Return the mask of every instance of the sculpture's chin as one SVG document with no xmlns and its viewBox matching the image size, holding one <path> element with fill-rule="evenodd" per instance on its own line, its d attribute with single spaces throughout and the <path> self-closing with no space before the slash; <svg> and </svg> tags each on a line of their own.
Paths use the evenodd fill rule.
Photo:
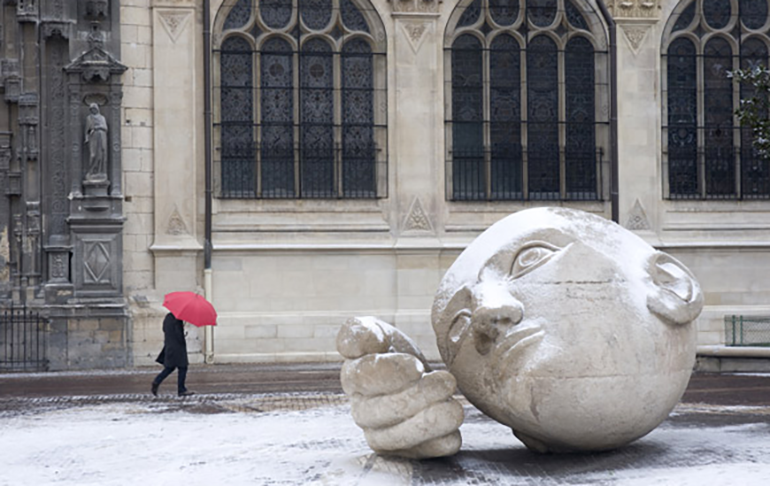
<svg viewBox="0 0 770 486">
<path fill-rule="evenodd" d="M 532 376 L 526 377 L 511 377 L 505 388 L 505 403 L 497 403 L 493 416 L 513 429 L 518 437 L 532 450 L 544 452 L 598 451 L 620 447 L 649 433 L 665 419 L 680 399 L 689 380 L 690 369 L 665 374 L 553 378 Z"/>
</svg>

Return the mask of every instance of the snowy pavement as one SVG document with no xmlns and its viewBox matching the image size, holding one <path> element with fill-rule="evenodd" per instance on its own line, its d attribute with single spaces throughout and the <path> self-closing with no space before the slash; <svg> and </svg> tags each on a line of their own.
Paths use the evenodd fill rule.
<svg viewBox="0 0 770 486">
<path fill-rule="evenodd" d="M 337 393 L 205 394 L 183 399 L 168 395 L 158 398 L 140 394 L 3 399 L 0 389 L 0 486 L 78 485 L 306 485 L 491 485 L 734 486 L 764 486 L 770 483 L 770 407 L 681 404 L 666 422 L 646 437 L 622 449 L 604 454 L 538 455 L 528 452 L 509 430 L 486 417 L 466 403 L 466 421 L 462 427 L 463 447 L 455 457 L 420 462 L 394 459 L 372 454 L 350 416 L 347 398 Z"/>
</svg>

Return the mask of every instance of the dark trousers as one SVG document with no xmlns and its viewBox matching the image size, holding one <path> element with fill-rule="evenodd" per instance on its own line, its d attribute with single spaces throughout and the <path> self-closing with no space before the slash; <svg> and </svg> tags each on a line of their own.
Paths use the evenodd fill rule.
<svg viewBox="0 0 770 486">
<path fill-rule="evenodd" d="M 178 393 L 182 393 L 186 391 L 185 383 L 187 371 L 188 368 L 186 367 L 178 367 L 178 389 Z M 177 367 L 165 367 L 156 377 L 153 381 L 154 384 L 160 385 Z"/>
</svg>

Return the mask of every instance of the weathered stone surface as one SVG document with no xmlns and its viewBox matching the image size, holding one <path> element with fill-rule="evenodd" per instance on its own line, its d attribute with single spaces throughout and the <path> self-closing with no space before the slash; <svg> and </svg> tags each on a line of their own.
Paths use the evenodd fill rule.
<svg viewBox="0 0 770 486">
<path fill-rule="evenodd" d="M 347 358 L 341 369 L 341 382 L 343 389 L 351 398 L 351 409 L 354 420 L 364 431 L 368 443 L 373 450 L 380 453 L 412 458 L 440 457 L 456 453 L 461 445 L 461 438 L 458 430 L 463 421 L 463 407 L 451 397 L 457 387 L 454 377 L 446 371 L 430 371 L 424 358 L 415 344 L 405 335 L 385 322 L 372 317 L 349 319 L 338 332 L 337 346 L 340 353 Z"/>
<path fill-rule="evenodd" d="M 477 408 L 510 428 L 530 449 L 542 452 L 596 451 L 617 448 L 650 432 L 665 419 L 684 393 L 695 359 L 695 321 L 702 308 L 703 298 L 699 284 L 685 266 L 669 255 L 659 252 L 633 233 L 599 216 L 564 208 L 536 208 L 515 213 L 490 227 L 462 253 L 442 278 L 431 313 L 439 351 L 462 392 Z M 376 450 L 406 450 L 415 431 L 425 435 L 425 427 L 407 424 L 424 415 L 438 435 L 455 427 L 457 416 L 449 412 L 451 405 L 431 406 L 435 386 L 426 386 L 430 374 L 419 374 L 419 361 L 388 345 L 399 331 L 378 321 L 349 321 L 339 333 L 338 348 L 351 360 L 342 368 L 343 386 L 352 397 L 355 421 L 365 429 L 370 445 Z M 388 425 L 384 433 L 366 430 L 373 425 Z M 359 398 L 360 389 L 377 398 Z"/>
</svg>

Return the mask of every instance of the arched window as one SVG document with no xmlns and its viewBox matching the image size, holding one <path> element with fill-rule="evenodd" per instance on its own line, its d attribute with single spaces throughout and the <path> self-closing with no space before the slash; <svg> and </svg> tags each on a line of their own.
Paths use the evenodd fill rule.
<svg viewBox="0 0 770 486">
<path fill-rule="evenodd" d="M 662 47 L 663 65 L 663 152 L 664 196 L 670 199 L 770 199 L 770 165 L 759 157 L 753 147 L 751 130 L 740 126 L 734 114 L 742 99 L 752 95 L 752 87 L 736 85 L 727 75 L 728 71 L 759 65 L 768 66 L 770 24 L 768 0 L 684 0 L 676 7 L 665 28 Z"/>
<path fill-rule="evenodd" d="M 367 0 L 227 0 L 220 9 L 215 24 L 214 75 L 215 158 L 218 168 L 219 196 L 223 198 L 376 198 L 386 196 L 386 152 L 385 33 L 380 19 Z"/>
<path fill-rule="evenodd" d="M 609 71 L 606 32 L 595 10 L 585 0 L 468 0 L 461 3 L 451 15 L 445 40 L 445 66 L 448 81 L 446 87 L 447 192 L 449 200 L 602 200 L 602 169 L 609 142 Z"/>
</svg>

